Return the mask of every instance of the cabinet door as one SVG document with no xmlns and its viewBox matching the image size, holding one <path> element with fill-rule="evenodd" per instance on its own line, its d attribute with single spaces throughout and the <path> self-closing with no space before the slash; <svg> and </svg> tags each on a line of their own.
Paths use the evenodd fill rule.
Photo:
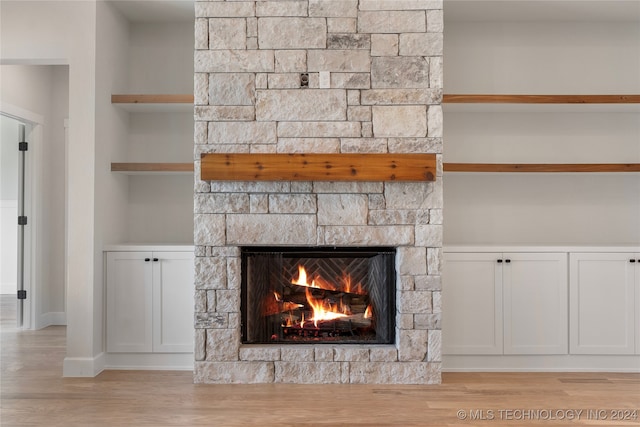
<svg viewBox="0 0 640 427">
<path fill-rule="evenodd" d="M 503 265 L 504 305 L 504 354 L 568 354 L 568 300 L 567 253 L 505 253 Z"/>
<path fill-rule="evenodd" d="M 444 253 L 443 288 L 443 354 L 502 354 L 503 348 L 502 279 L 502 265 L 496 261 L 502 257 L 497 253 Z"/>
<path fill-rule="evenodd" d="M 106 346 L 108 352 L 152 352 L 152 311 L 151 307 L 152 295 L 152 270 L 150 260 L 151 252 L 107 252 L 106 287 L 107 302 L 106 306 L 107 332 L 107 342 Z"/>
<path fill-rule="evenodd" d="M 634 254 L 614 253 L 571 253 L 570 258 L 570 350 L 571 354 L 632 354 L 637 350 L 634 342 L 635 328 L 635 272 L 637 268 L 637 262 L 631 263 Z"/>
<path fill-rule="evenodd" d="M 193 252 L 154 252 L 153 273 L 153 318 L 154 322 L 153 337 L 153 352 L 193 352 L 194 342 L 194 258 Z"/>
<path fill-rule="evenodd" d="M 636 354 L 640 354 L 640 253 L 635 253 L 635 260 L 636 258 L 634 277 L 635 275 L 635 284 L 634 288 L 635 294 L 635 319 L 634 323 L 636 335 L 635 338 L 636 350 Z"/>
</svg>

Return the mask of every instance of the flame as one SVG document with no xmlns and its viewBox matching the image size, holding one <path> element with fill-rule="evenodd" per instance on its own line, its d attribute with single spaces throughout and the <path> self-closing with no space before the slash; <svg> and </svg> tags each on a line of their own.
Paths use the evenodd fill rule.
<svg viewBox="0 0 640 427">
<path fill-rule="evenodd" d="M 309 289 L 305 290 L 307 301 L 312 308 L 313 312 L 313 317 L 308 321 L 312 321 L 317 328 L 319 321 L 335 320 L 336 319 L 346 317 L 347 315 L 336 311 L 336 308 L 322 300 L 317 299 L 313 298 Z M 303 326 L 304 321 L 300 324 Z"/>
<path fill-rule="evenodd" d="M 352 294 L 366 295 L 366 291 L 363 288 L 362 284 L 358 283 L 354 285 L 350 274 L 344 273 L 341 282 L 340 286 L 329 282 L 318 276 L 310 278 L 304 266 L 298 265 L 298 278 L 291 278 L 291 283 L 296 285 L 305 287 L 305 294 L 307 303 L 312 310 L 312 316 L 305 319 L 303 312 L 300 320 L 297 324 L 300 328 L 304 328 L 306 322 L 313 322 L 314 326 L 318 328 L 318 322 L 329 321 L 352 316 L 351 308 L 349 304 L 345 304 L 341 298 L 336 302 L 331 302 L 330 299 L 317 299 L 313 297 L 311 289 L 318 289 L 341 292 Z M 369 305 L 363 317 L 368 319 L 372 317 L 372 309 Z M 283 305 L 287 309 L 295 309 L 294 304 L 285 302 Z M 274 293 L 276 300 L 281 301 L 282 297 L 278 294 Z"/>
<path fill-rule="evenodd" d="M 299 276 L 297 280 L 292 280 L 292 284 L 294 284 L 302 286 L 308 286 L 306 287 L 312 286 L 307 283 L 307 274 L 305 268 L 302 266 L 298 266 L 299 272 Z"/>
<path fill-rule="evenodd" d="M 372 318 L 372 310 L 371 305 L 368 305 L 365 311 L 363 316 L 365 319 L 369 319 Z"/>
<path fill-rule="evenodd" d="M 343 288 L 344 292 L 349 293 L 361 295 L 364 295 L 365 293 L 363 289 L 361 282 L 354 286 L 352 286 L 352 282 L 351 275 L 349 274 L 344 274 L 343 277 Z"/>
<path fill-rule="evenodd" d="M 279 293 L 274 291 L 273 293 L 274 293 L 275 300 L 278 302 L 282 302 L 282 298 L 280 294 Z"/>
<path fill-rule="evenodd" d="M 338 289 L 333 285 L 320 277 L 315 278 L 309 283 L 307 272 L 303 266 L 298 266 L 299 272 L 298 279 L 292 279 L 291 283 L 301 286 L 313 288 L 320 289 L 335 291 Z"/>
</svg>

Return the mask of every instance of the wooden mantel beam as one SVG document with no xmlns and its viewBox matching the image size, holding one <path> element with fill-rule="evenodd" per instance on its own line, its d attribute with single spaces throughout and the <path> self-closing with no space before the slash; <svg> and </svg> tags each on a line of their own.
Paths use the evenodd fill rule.
<svg viewBox="0 0 640 427">
<path fill-rule="evenodd" d="M 246 181 L 434 181 L 436 177 L 436 154 L 361 154 L 355 153 L 339 154 L 225 154 L 214 153 L 201 155 L 201 180 Z"/>
</svg>

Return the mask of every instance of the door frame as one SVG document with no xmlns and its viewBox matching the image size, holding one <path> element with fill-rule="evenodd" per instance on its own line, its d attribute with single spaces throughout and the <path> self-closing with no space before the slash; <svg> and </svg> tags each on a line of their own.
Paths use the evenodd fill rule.
<svg viewBox="0 0 640 427">
<path fill-rule="evenodd" d="M 40 257 L 35 242 L 39 221 L 39 202 L 41 195 L 41 174 L 42 154 L 41 146 L 43 133 L 44 117 L 36 113 L 5 102 L 0 102 L 0 114 L 27 124 L 25 138 L 29 143 L 29 154 L 25 160 L 25 211 L 28 217 L 28 225 L 24 231 L 24 288 L 27 292 L 27 297 L 23 305 L 23 322 L 22 329 L 38 329 L 38 324 L 36 313 L 40 312 L 41 302 L 39 298 L 40 293 L 37 285 L 39 274 Z"/>
</svg>

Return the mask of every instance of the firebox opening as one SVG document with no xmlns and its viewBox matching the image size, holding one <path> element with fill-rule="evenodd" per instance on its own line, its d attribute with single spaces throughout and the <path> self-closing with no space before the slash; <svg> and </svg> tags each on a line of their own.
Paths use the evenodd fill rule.
<svg viewBox="0 0 640 427">
<path fill-rule="evenodd" d="M 392 344 L 395 338 L 395 248 L 385 247 L 350 248 L 322 247 L 244 247 L 242 251 L 242 339 L 245 344 L 318 343 L 347 343 Z"/>
</svg>

